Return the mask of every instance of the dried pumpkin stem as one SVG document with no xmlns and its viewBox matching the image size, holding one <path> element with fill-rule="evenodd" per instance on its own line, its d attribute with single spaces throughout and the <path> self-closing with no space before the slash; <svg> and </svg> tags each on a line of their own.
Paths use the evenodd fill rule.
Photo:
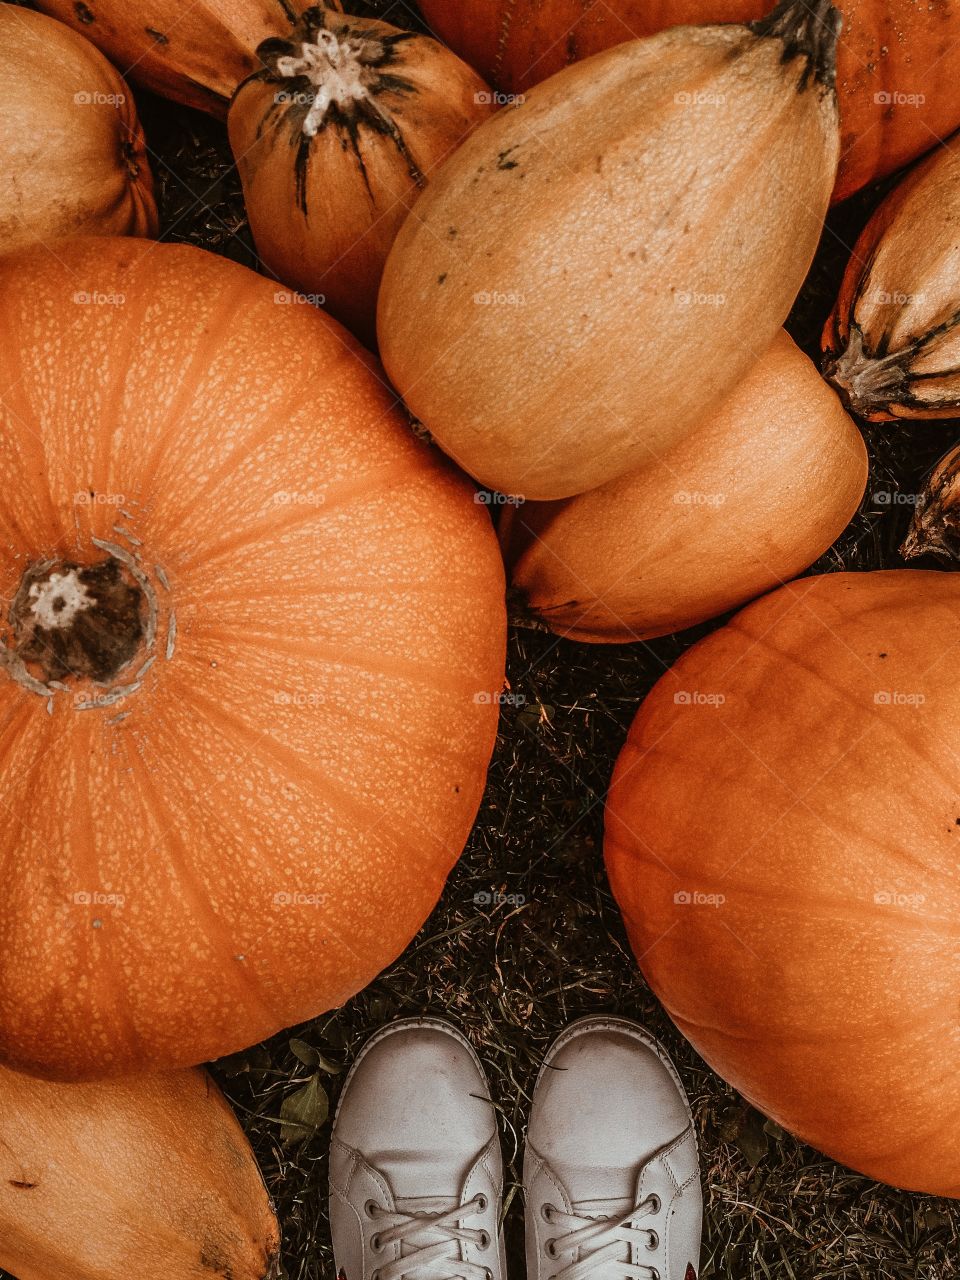
<svg viewBox="0 0 960 1280">
<path fill-rule="evenodd" d="M 906 560 L 929 552 L 953 559 L 960 559 L 960 446 L 956 446 L 947 453 L 934 468 L 917 505 L 908 535 L 901 548 L 901 553 Z"/>
<path fill-rule="evenodd" d="M 829 0 L 781 0 L 767 17 L 748 24 L 753 33 L 759 37 L 778 38 L 783 44 L 782 62 L 787 63 L 797 58 L 805 58 L 805 66 L 798 89 L 803 92 L 812 81 L 831 91 L 835 91 L 837 44 L 843 16 Z"/>
<path fill-rule="evenodd" d="M 852 324 L 845 349 L 839 355 L 828 358 L 823 367 L 823 375 L 834 387 L 847 407 L 866 419 L 878 413 L 887 418 L 890 403 L 902 399 L 909 395 L 909 363 L 914 351 L 910 348 L 889 353 L 885 356 L 875 356 L 866 350 L 862 331 L 856 324 Z"/>
</svg>

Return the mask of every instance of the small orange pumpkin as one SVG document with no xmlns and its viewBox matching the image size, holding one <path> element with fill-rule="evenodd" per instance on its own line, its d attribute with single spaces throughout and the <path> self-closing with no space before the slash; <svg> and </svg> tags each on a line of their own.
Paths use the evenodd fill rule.
<svg viewBox="0 0 960 1280">
<path fill-rule="evenodd" d="M 0 253 L 71 234 L 152 236 L 158 232 L 152 177 L 131 92 L 119 74 L 91 44 L 49 17 L 11 4 L 0 4 L 0 44 L 4 51 L 0 69 L 0 114 L 5 122 L 0 147 Z"/>
<path fill-rule="evenodd" d="M 285 34 L 302 11 L 315 0 L 38 0 L 38 7 L 73 27 L 100 48 L 125 75 L 163 96 L 223 118 L 237 84 L 259 67 L 254 50 L 269 36 Z"/>
<path fill-rule="evenodd" d="M 438 42 L 378 21 L 345 16 L 319 4 L 309 9 L 288 37 L 266 41 L 257 52 L 265 68 L 240 85 L 228 115 L 230 140 L 242 181 L 249 222 L 260 258 L 279 279 L 308 295 L 319 295 L 327 309 L 369 345 L 374 345 L 377 294 L 386 256 L 406 215 L 434 171 L 494 109 L 492 95 L 474 71 Z"/>
<path fill-rule="evenodd" d="M 507 506 L 499 528 L 512 582 L 535 617 L 559 634 L 582 641 L 622 643 L 672 633 L 713 617 L 797 575 L 829 547 L 855 512 L 864 491 L 868 459 L 862 437 L 816 369 L 783 330 L 725 403 L 685 440 L 638 471 L 592 491 L 561 502 Z"/>
<path fill-rule="evenodd" d="M 960 99 L 954 89 L 960 73 L 960 12 L 950 0 L 836 0 L 844 19 L 838 54 L 837 81 L 841 123 L 841 157 L 834 197 L 840 199 L 911 161 L 960 125 Z M 762 17 L 772 7 L 771 0 L 455 0 L 420 0 L 422 9 L 435 31 L 497 88 L 509 94 L 521 93 L 570 63 L 631 38 L 644 37 L 675 25 L 750 21 Z"/>
<path fill-rule="evenodd" d="M 906 1189 L 960 1198 L 960 1024 L 957 1019 L 960 807 L 955 775 L 960 745 L 960 696 L 955 657 L 960 640 L 960 575 L 956 574 L 903 570 L 829 575 L 799 580 L 747 607 L 732 622 L 689 650 L 644 700 L 616 766 L 607 805 L 605 855 L 611 884 L 644 975 L 675 1023 L 710 1066 L 762 1111 L 806 1142 L 864 1174 Z"/>
<path fill-rule="evenodd" d="M 237 1280 L 274 1280 L 279 1273 L 279 1228 L 250 1146 L 227 1102 L 205 1071 L 180 1071 L 133 1079 L 77 1085 L 43 1081 L 0 1067 L 0 1266 L 22 1280 L 196 1280 L 215 1274 Z"/>
<path fill-rule="evenodd" d="M 0 260 L 0 479 L 0 592 L 10 604 L 0 656 L 0 700 L 6 791 L 0 815 L 5 910 L 0 915 L 0 1055 L 11 1065 L 62 1077 L 96 1077 L 201 1062 L 245 1046 L 346 1000 L 402 951 L 434 905 L 477 813 L 495 733 L 504 659 L 503 569 L 491 523 L 463 478 L 413 435 L 372 359 L 334 321 L 246 269 L 194 248 L 136 241 L 79 239 Z"/>
</svg>

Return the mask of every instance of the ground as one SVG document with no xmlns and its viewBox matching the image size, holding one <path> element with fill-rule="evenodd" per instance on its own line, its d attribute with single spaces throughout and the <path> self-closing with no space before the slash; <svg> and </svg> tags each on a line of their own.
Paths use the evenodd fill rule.
<svg viewBox="0 0 960 1280">
<path fill-rule="evenodd" d="M 310 1046 L 324 1056 L 319 1076 L 333 1103 L 342 1077 L 324 1069 L 349 1064 L 368 1034 L 393 1017 L 428 1013 L 446 1015 L 466 1030 L 488 1067 L 495 1099 L 499 1099 L 507 1164 L 506 1223 L 513 1277 L 523 1275 L 520 1176 L 524 1119 L 536 1070 L 549 1041 L 575 1016 L 606 1011 L 637 1018 L 658 1034 L 677 1062 L 694 1107 L 702 1150 L 705 1221 L 702 1277 L 781 1280 L 945 1280 L 959 1275 L 960 1205 L 877 1185 L 838 1166 L 766 1122 L 710 1071 L 670 1024 L 636 970 L 605 876 L 601 853 L 603 795 L 631 719 L 648 688 L 705 627 L 691 634 L 622 647 L 578 645 L 520 627 L 510 633 L 508 678 L 518 703 L 506 707 L 483 806 L 469 844 L 431 918 L 398 962 L 344 1008 L 212 1068 L 249 1133 L 283 1226 L 285 1271 L 290 1280 L 332 1280 L 334 1273 L 325 1214 L 327 1124 L 299 1144 L 282 1141 L 281 1106 L 318 1071 Z M 203 116 L 140 92 L 138 101 L 160 190 L 164 237 L 203 246 L 256 266 L 224 128 Z M 933 461 L 960 437 L 958 424 L 868 430 L 873 470 L 862 510 L 816 571 L 895 567 L 911 507 L 873 499 L 879 491 L 914 494 Z M 788 325 L 796 340 L 813 355 L 854 237 L 890 182 L 841 205 L 830 217 L 818 258 Z M 410 11 L 402 0 L 374 0 L 367 7 L 408 26 Z M 498 891 L 514 900 L 488 906 L 475 897 Z"/>
</svg>

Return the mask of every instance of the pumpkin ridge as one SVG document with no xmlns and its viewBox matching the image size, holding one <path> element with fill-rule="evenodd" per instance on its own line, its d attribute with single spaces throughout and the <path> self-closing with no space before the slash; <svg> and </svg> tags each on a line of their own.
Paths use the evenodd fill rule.
<svg viewBox="0 0 960 1280">
<path fill-rule="evenodd" d="M 385 846 L 394 851 L 394 825 L 383 831 L 383 823 L 390 821 L 390 813 L 364 809 L 355 795 L 342 784 L 329 776 L 315 761 L 292 749 L 265 730 L 257 739 L 256 746 L 262 753 L 265 748 L 274 766 L 296 787 L 305 774 L 314 777 L 322 784 L 315 792 L 333 809 L 349 810 L 351 820 L 360 835 L 376 834 Z M 194 688 L 189 693 L 197 707 L 206 711 L 209 716 L 249 736 L 249 728 L 232 708 L 212 702 Z M 406 820 L 417 826 L 444 852 L 448 852 L 448 847 L 429 827 L 422 824 L 417 814 L 411 811 Z M 331 803 L 328 791 L 334 793 L 336 804 Z M 233 738 L 238 750 L 243 750 Z M 396 827 L 402 825 L 395 819 Z"/>
<path fill-rule="evenodd" d="M 223 974 L 230 974 L 241 997 L 241 1004 L 251 1001 L 261 1013 L 260 1024 L 264 1013 L 269 1026 L 278 1026 L 283 1021 L 268 999 L 261 982 L 252 968 L 238 958 L 225 931 L 227 923 L 212 907 L 204 885 L 189 868 L 189 855 L 180 831 L 165 813 L 165 804 L 157 794 L 153 772 L 147 765 L 140 751 L 127 751 L 127 757 L 138 780 L 137 789 L 152 817 L 154 829 L 159 833 L 153 844 L 143 852 L 145 857 L 159 850 L 163 851 L 184 897 L 191 917 L 211 946 Z M 189 808 L 180 808 L 180 814 L 185 818 L 203 803 L 201 798 Z"/>
<path fill-rule="evenodd" d="M 39 486 L 46 508 L 42 513 L 39 508 L 30 514 L 38 524 L 47 523 L 56 531 L 55 536 L 63 541 L 67 535 L 49 484 L 50 470 L 45 438 L 37 427 L 38 415 L 28 396 L 25 372 L 19 346 L 15 337 L 18 328 L 8 306 L 0 298 L 0 346 L 14 367 L 14 379 L 0 390 L 0 426 L 4 411 L 26 428 L 29 456 L 18 456 L 21 474 L 32 466 L 33 472 L 44 478 Z M 9 540 L 20 545 L 30 545 L 34 540 L 18 522 L 15 503 L 3 503 L 0 515 L 0 527 L 7 526 Z M 38 490 L 35 486 L 20 483 L 18 501 Z M 20 412 L 11 405 L 8 398 L 13 392 L 16 396 Z M 12 524 L 7 525 L 8 518 L 12 520 Z"/>
<path fill-rule="evenodd" d="M 412 453 L 406 463 L 393 462 L 338 482 L 323 493 L 333 492 L 336 498 L 333 503 L 325 501 L 317 506 L 290 504 L 276 505 L 276 516 L 271 520 L 263 519 L 259 524 L 237 529 L 233 534 L 210 547 L 202 556 L 203 566 L 212 565 L 227 556 L 232 556 L 253 544 L 261 546 L 271 537 L 321 519 L 324 513 L 336 514 L 359 500 L 374 499 L 409 480 L 419 480 L 422 475 L 422 462 Z M 182 563 L 182 567 L 194 566 L 195 562 L 188 557 Z M 387 484 L 379 481 L 381 477 L 392 477 Z"/>
<path fill-rule="evenodd" d="M 780 1042 L 792 1045 L 817 1044 L 827 1036 L 833 1041 L 856 1043 L 867 1041 L 879 1042 L 886 1048 L 893 1033 L 890 1023 L 880 1026 L 855 1022 L 855 1009 L 844 1026 L 855 1028 L 846 1034 L 841 1029 L 830 1027 L 814 1030 L 796 1028 L 778 1027 L 777 1037 Z M 672 1020 L 687 1026 L 705 1030 L 741 1043 L 762 1043 L 766 1039 L 763 1032 L 750 1033 L 740 1028 L 732 1028 L 729 1024 L 722 1026 L 679 1014 L 671 1005 L 661 1001 Z M 904 1027 L 913 1029 L 919 1024 L 928 1024 L 931 1009 L 940 1009 L 951 1006 L 953 1001 L 947 996 L 934 1004 L 925 1006 L 922 1015 L 912 1020 L 899 1011 L 895 1020 L 897 1028 Z M 898 1042 L 911 1038 L 906 1036 L 897 1036 Z M 950 1020 L 943 1017 L 942 1022 L 946 1023 Z"/>
</svg>

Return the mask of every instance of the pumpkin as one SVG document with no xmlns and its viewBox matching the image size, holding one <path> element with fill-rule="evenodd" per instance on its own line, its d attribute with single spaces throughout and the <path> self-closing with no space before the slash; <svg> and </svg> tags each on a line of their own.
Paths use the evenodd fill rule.
<svg viewBox="0 0 960 1280">
<path fill-rule="evenodd" d="M 901 548 L 901 554 L 908 559 L 930 552 L 948 559 L 960 559 L 960 445 L 947 452 L 935 466 L 916 503 L 908 534 Z"/>
<path fill-rule="evenodd" d="M 0 1066 L 0 1265 L 21 1280 L 201 1280 L 214 1274 L 238 1280 L 271 1280 L 279 1274 L 279 1228 L 249 1145 L 228 1104 L 208 1075 L 200 1070 L 183 1070 L 138 1079 L 80 1084 L 44 1082 Z"/>
<path fill-rule="evenodd" d="M 956 281 L 960 254 L 960 137 L 943 144 L 895 188 L 874 213 L 856 244 L 845 273 L 838 300 L 823 332 L 824 373 L 856 413 L 873 421 L 960 416 L 960 290 Z"/>
<path fill-rule="evenodd" d="M 685 440 L 644 468 L 585 494 L 559 502 L 506 506 L 499 528 L 512 581 L 535 618 L 559 634 L 581 641 L 626 642 L 675 632 L 730 609 L 798 574 L 827 549 L 855 512 L 866 485 L 867 458 L 863 439 L 811 362 L 783 331 L 722 406 Z"/>
<path fill-rule="evenodd" d="M 943 0 L 917 5 L 914 0 L 837 0 L 844 22 L 838 49 L 837 82 L 842 136 L 841 155 L 834 196 L 838 200 L 913 160 L 960 125 L 960 101 L 953 89 L 960 72 L 960 31 L 956 7 Z M 644 37 L 675 25 L 758 20 L 771 7 L 770 0 L 456 0 L 420 0 L 420 6 L 437 34 L 507 96 L 522 92 L 570 63 L 632 38 Z"/>
<path fill-rule="evenodd" d="M 370 346 L 375 342 L 376 300 L 385 259 L 402 222 L 433 171 L 493 109 L 491 93 L 472 70 L 437 42 L 371 19 L 348 18 L 326 7 L 312 7 L 287 38 L 267 41 L 257 51 L 265 69 L 249 78 L 238 90 L 229 113 L 230 139 L 243 185 L 248 217 L 259 256 L 274 275 L 308 295 L 319 296 L 330 311 Z"/>
<path fill-rule="evenodd" d="M 311 0 L 150 0 L 37 0 L 39 8 L 75 28 L 107 54 L 123 73 L 154 92 L 224 119 L 231 96 L 240 81 L 259 67 L 254 53 L 259 43 L 273 35 L 284 35 Z"/>
<path fill-rule="evenodd" d="M 774 339 L 806 274 L 820 234 L 837 160 L 836 106 L 830 83 L 835 31 L 801 4 L 783 8 L 769 24 L 678 29 L 620 46 L 559 73 L 480 127 L 445 164 L 402 227 L 386 264 L 379 303 L 378 330 L 385 368 L 415 416 L 458 464 L 488 487 L 526 499 L 555 500 L 593 488 L 635 469 L 679 441 L 731 390 Z"/>
<path fill-rule="evenodd" d="M 464 480 L 413 435 L 371 358 L 332 320 L 248 270 L 197 249 L 135 241 L 79 239 L 0 260 L 0 382 L 7 390 L 0 408 L 0 589 L 9 603 L 0 657 L 0 709 L 5 793 L 0 815 L 5 910 L 0 917 L 0 1057 L 38 1074 L 80 1079 L 194 1064 L 239 1049 L 346 1000 L 402 951 L 435 903 L 477 812 L 495 734 L 505 646 L 502 562 L 489 519 Z"/>
<path fill-rule="evenodd" d="M 901 570 L 816 576 L 789 585 L 753 604 L 682 657 L 642 704 L 616 766 L 607 804 L 605 850 L 610 882 L 644 975 L 679 1029 L 715 1071 L 778 1123 L 839 1162 L 897 1187 L 960 1197 L 960 1075 L 957 1013 L 960 807 L 953 764 L 960 749 L 960 696 L 953 655 L 960 640 L 960 576 L 944 573 Z"/>
<path fill-rule="evenodd" d="M 0 253 L 71 234 L 152 236 L 158 229 L 152 178 L 132 96 L 124 81 L 94 47 L 62 25 L 32 11 L 9 4 L 0 4 L 0 44 L 5 49 L 0 69 L 0 113 L 6 123 L 0 143 Z"/>
</svg>

